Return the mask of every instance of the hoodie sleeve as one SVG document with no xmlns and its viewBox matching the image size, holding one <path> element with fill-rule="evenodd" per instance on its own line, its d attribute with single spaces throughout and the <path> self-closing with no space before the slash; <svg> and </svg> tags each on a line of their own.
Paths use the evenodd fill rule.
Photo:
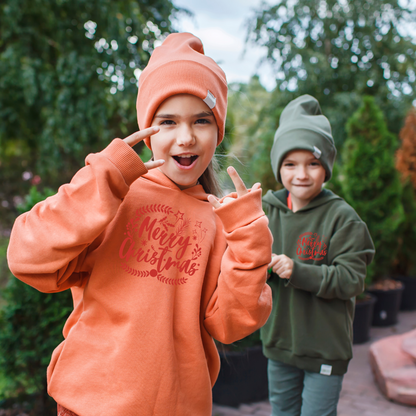
<svg viewBox="0 0 416 416">
<path fill-rule="evenodd" d="M 311 292 L 322 298 L 329 299 L 338 298 L 344 300 L 349 299 L 363 292 L 366 273 L 366 266 L 370 264 L 373 259 L 375 253 L 374 246 L 367 228 L 366 224 L 361 221 L 351 221 L 346 224 L 337 231 L 332 237 L 329 244 L 328 254 L 328 265 L 316 265 L 306 264 L 294 259 L 294 266 L 292 275 L 287 284 L 299 289 Z"/>
<path fill-rule="evenodd" d="M 7 254 L 10 269 L 16 277 L 42 292 L 55 292 L 65 290 L 73 286 L 82 286 L 90 272 L 85 260 L 92 244 L 113 219 L 132 182 L 148 170 L 132 148 L 120 139 L 115 139 L 100 153 L 87 155 L 86 166 L 77 172 L 69 184 L 61 186 L 57 194 L 37 204 L 30 210 L 17 218 L 13 227 Z"/>
<path fill-rule="evenodd" d="M 223 343 L 228 344 L 245 337 L 264 325 L 270 314 L 272 306 L 271 288 L 266 284 L 267 268 L 271 258 L 272 237 L 268 227 L 268 221 L 262 209 L 261 200 L 261 190 L 255 190 L 215 210 L 224 227 L 224 232 L 227 248 L 213 255 L 213 262 L 217 256 L 221 266 L 221 270 L 216 288 L 206 308 L 204 323 L 205 327 L 212 337 Z M 221 249 L 220 245 L 217 250 Z"/>
</svg>

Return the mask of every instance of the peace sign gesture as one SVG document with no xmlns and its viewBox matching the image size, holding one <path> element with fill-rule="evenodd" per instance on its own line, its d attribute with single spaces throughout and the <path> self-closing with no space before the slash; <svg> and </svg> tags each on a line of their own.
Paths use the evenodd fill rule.
<svg viewBox="0 0 416 416">
<path fill-rule="evenodd" d="M 234 167 L 227 167 L 227 172 L 232 180 L 235 187 L 236 188 L 237 198 L 242 196 L 248 193 L 248 191 L 243 181 L 240 177 Z M 208 200 L 214 208 L 219 208 L 224 205 L 230 202 L 236 199 L 232 197 L 227 197 L 220 203 L 218 198 L 213 195 L 209 195 Z M 252 186 L 252 191 L 260 189 L 261 185 L 260 183 L 257 183 Z"/>
<path fill-rule="evenodd" d="M 141 141 L 159 132 L 160 128 L 158 127 L 152 127 L 136 132 L 129 136 L 123 139 L 123 141 L 132 147 Z M 154 161 L 151 160 L 143 164 L 148 170 L 156 168 L 161 166 L 166 162 L 162 159 Z"/>
</svg>

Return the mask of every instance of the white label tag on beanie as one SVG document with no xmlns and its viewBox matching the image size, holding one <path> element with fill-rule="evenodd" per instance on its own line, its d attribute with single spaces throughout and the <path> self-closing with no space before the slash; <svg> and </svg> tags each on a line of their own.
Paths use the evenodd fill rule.
<svg viewBox="0 0 416 416">
<path fill-rule="evenodd" d="M 212 109 L 215 107 L 216 103 L 216 99 L 214 95 L 208 90 L 207 95 L 208 96 L 204 99 L 203 100 L 208 106 L 211 110 Z"/>
<path fill-rule="evenodd" d="M 332 372 L 332 367 L 333 366 L 329 365 L 322 364 L 321 367 L 320 374 L 330 376 Z"/>
<path fill-rule="evenodd" d="M 315 146 L 314 145 L 314 150 L 313 155 L 317 158 L 315 159 L 320 159 L 320 158 L 322 154 L 321 150 Z"/>
</svg>

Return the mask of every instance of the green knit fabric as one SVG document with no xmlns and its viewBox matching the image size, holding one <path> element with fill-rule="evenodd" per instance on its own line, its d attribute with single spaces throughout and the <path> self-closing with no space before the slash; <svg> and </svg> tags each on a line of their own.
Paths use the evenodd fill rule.
<svg viewBox="0 0 416 416">
<path fill-rule="evenodd" d="M 286 255 L 294 261 L 294 267 L 290 280 L 278 278 L 274 273 L 268 283 L 272 287 L 273 299 L 273 310 L 267 322 L 261 331 L 264 353 L 266 357 L 292 365 L 304 370 L 318 373 L 322 371 L 322 365 L 331 367 L 331 374 L 342 375 L 347 371 L 349 361 L 352 357 L 352 327 L 354 312 L 355 296 L 363 291 L 367 265 L 372 261 L 374 254 L 374 247 L 366 225 L 352 208 L 340 197 L 325 189 L 312 201 L 306 206 L 295 212 L 287 207 L 287 191 L 285 189 L 275 192 L 270 191 L 263 197 L 264 207 L 269 219 L 269 226 L 274 237 L 273 253 Z"/>
<path fill-rule="evenodd" d="M 331 131 L 331 127 L 327 118 L 323 115 L 318 102 L 315 98 L 309 95 L 303 95 L 292 101 L 286 106 L 281 115 L 279 127 L 275 133 L 274 142 L 271 152 L 272 169 L 277 180 L 281 183 L 280 172 L 280 168 L 284 158 L 287 153 L 293 150 L 307 150 L 313 153 L 317 159 L 319 159 L 325 169 L 326 173 L 325 182 L 331 178 L 332 170 L 336 155 L 336 150 Z"/>
</svg>

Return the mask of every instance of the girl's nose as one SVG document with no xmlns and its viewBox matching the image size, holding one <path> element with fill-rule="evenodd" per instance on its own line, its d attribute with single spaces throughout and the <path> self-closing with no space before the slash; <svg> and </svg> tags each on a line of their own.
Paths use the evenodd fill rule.
<svg viewBox="0 0 416 416">
<path fill-rule="evenodd" d="M 193 130 L 190 126 L 186 125 L 182 125 L 180 129 L 178 129 L 177 141 L 178 145 L 183 146 L 189 146 L 194 144 L 195 142 L 195 136 Z"/>
</svg>

